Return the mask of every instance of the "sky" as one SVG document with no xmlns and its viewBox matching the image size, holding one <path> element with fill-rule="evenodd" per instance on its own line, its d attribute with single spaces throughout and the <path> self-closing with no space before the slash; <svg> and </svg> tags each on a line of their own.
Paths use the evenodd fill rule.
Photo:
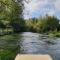
<svg viewBox="0 0 60 60">
<path fill-rule="evenodd" d="M 53 15 L 58 17 L 60 20 L 60 0 L 29 0 L 29 2 L 28 3 L 24 2 L 24 8 L 25 6 L 24 13 L 24 18 L 27 19 L 35 17 L 45 16 L 47 14 L 51 16 L 53 16 Z"/>
</svg>

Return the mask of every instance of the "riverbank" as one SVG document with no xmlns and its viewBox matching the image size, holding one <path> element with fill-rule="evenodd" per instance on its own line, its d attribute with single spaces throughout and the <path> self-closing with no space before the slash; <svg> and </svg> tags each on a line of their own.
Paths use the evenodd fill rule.
<svg viewBox="0 0 60 60">
<path fill-rule="evenodd" d="M 6 35 L 0 36 L 0 59 L 3 60 L 14 60 L 15 57 L 18 52 L 18 47 L 19 47 L 17 43 L 18 43 L 19 35 L 17 34 L 9 34 L 11 35 Z"/>
<path fill-rule="evenodd" d="M 49 32 L 48 35 L 51 36 L 56 37 L 60 37 L 60 31 L 56 32 Z"/>
<path fill-rule="evenodd" d="M 39 33 L 37 34 L 48 35 L 49 37 L 53 36 L 51 37 L 60 37 L 60 31 L 56 32 L 52 31 L 52 32 L 43 33 Z M 0 36 L 8 35 L 15 34 L 19 34 L 23 32 L 21 32 L 17 33 L 9 31 L 10 32 L 0 32 Z M 31 32 L 34 33 L 38 33 L 36 32 Z"/>
</svg>

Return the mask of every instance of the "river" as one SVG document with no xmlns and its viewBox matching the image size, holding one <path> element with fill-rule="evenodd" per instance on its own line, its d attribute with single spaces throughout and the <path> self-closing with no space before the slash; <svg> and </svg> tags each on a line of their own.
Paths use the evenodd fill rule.
<svg viewBox="0 0 60 60">
<path fill-rule="evenodd" d="M 16 34 L 11 36 L 10 34 L 8 37 L 8 35 L 4 37 L 1 37 L 0 39 L 0 50 L 4 48 L 1 48 L 2 47 L 7 48 L 7 46 L 10 47 L 10 49 L 15 48 L 17 46 L 19 47 L 17 48 L 18 50 L 17 49 L 18 53 L 23 54 L 47 54 L 52 55 L 50 56 L 54 59 L 52 60 L 60 60 L 60 38 L 50 36 L 43 34 L 34 33 L 30 32 L 24 32 L 22 33 L 21 33 L 17 35 Z M 11 48 L 11 47 L 12 47 L 13 48 Z"/>
</svg>

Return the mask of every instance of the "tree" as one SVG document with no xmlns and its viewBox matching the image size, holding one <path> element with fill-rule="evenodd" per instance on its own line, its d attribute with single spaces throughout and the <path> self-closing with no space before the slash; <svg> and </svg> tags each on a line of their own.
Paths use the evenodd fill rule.
<svg viewBox="0 0 60 60">
<path fill-rule="evenodd" d="M 8 24 L 9 26 L 10 24 L 11 29 L 12 27 L 15 32 L 18 31 L 16 32 L 21 31 L 21 27 L 22 28 L 24 23 L 23 18 L 23 14 L 22 16 L 23 11 L 23 7 L 22 0 L 0 0 L 0 8 L 1 6 L 0 13 L 1 11 L 0 16 L 1 19 L 0 20 L 7 21 L 9 23 L 6 24 L 5 22 L 3 23 L 7 25 Z M 23 21 L 23 22 L 22 23 L 22 21 Z"/>
<path fill-rule="evenodd" d="M 57 29 L 59 25 L 59 19 L 58 19 L 54 16 L 48 16 L 47 14 L 47 16 L 36 18 L 38 19 L 34 18 L 27 20 L 26 25 L 28 30 L 30 31 L 43 33 L 45 32 L 57 30 Z"/>
</svg>

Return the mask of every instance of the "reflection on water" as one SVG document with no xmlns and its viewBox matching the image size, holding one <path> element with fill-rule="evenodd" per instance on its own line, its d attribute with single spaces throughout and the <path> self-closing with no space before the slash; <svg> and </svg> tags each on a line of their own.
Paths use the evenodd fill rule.
<svg viewBox="0 0 60 60">
<path fill-rule="evenodd" d="M 13 60 L 13 59 L 18 53 L 23 54 L 50 54 L 54 59 L 55 60 L 60 60 L 60 38 L 52 37 L 47 36 L 49 35 L 45 35 L 36 33 L 26 32 L 22 32 L 24 33 L 10 35 L 2 36 L 0 36 L 0 59 L 3 60 Z M 3 57 L 4 57 L 4 58 L 3 59 Z"/>
</svg>

